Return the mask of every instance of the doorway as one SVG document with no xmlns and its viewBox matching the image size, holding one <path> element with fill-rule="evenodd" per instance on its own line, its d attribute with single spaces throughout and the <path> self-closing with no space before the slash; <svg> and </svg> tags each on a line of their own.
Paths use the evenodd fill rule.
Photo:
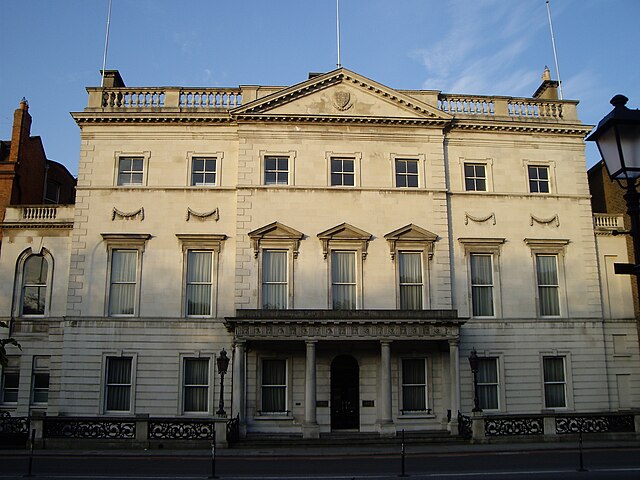
<svg viewBox="0 0 640 480">
<path fill-rule="evenodd" d="M 331 364 L 331 379 L 330 383 L 331 393 L 331 430 L 348 430 L 359 429 L 359 366 L 355 358 L 349 355 L 340 355 L 335 357 Z"/>
</svg>

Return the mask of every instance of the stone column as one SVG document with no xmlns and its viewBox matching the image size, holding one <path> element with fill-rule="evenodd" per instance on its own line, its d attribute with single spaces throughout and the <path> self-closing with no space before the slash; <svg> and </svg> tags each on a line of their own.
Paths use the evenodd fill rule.
<svg viewBox="0 0 640 480">
<path fill-rule="evenodd" d="M 451 420 L 449 423 L 449 431 L 454 435 L 458 435 L 458 423 L 457 416 L 460 409 L 460 387 L 459 364 L 459 339 L 449 340 L 449 354 L 450 374 Z"/>
<path fill-rule="evenodd" d="M 392 410 L 392 392 L 391 369 L 391 357 L 390 346 L 391 342 L 387 341 L 381 341 L 381 366 L 380 389 L 380 418 L 379 427 L 381 436 L 391 436 L 395 435 L 395 427 L 393 423 Z"/>
<path fill-rule="evenodd" d="M 245 398 L 246 394 L 245 361 L 245 342 L 238 342 L 234 344 L 233 365 L 232 403 L 232 415 L 239 415 L 240 436 L 244 437 L 246 433 L 246 402 Z"/>
<path fill-rule="evenodd" d="M 319 438 L 319 428 L 317 423 L 316 410 L 316 347 L 317 341 L 309 339 L 306 343 L 305 395 L 305 415 L 303 427 L 303 438 Z"/>
</svg>

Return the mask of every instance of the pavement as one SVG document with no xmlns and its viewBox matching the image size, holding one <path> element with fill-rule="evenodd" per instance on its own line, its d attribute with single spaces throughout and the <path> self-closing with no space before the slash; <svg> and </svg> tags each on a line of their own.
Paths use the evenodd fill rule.
<svg viewBox="0 0 640 480">
<path fill-rule="evenodd" d="M 328 457 L 363 456 L 379 455 L 384 456 L 395 456 L 401 454 L 401 443 L 378 445 L 373 444 L 361 445 L 356 444 L 335 446 L 295 446 L 277 447 L 265 446 L 246 448 L 216 448 L 216 457 L 313 457 L 324 456 Z M 576 451 L 580 448 L 578 441 L 568 441 L 532 442 L 517 441 L 493 443 L 459 444 L 405 444 L 405 452 L 407 456 L 415 455 L 480 454 L 490 452 L 516 453 L 542 451 Z M 154 448 L 142 449 L 83 448 L 79 449 L 35 449 L 34 456 L 112 456 L 151 457 L 155 456 L 178 457 L 211 457 L 211 449 L 172 449 Z M 640 449 L 640 439 L 633 440 L 584 440 L 582 446 L 583 450 L 622 449 Z M 29 449 L 0 449 L 0 456 L 29 455 Z"/>
</svg>

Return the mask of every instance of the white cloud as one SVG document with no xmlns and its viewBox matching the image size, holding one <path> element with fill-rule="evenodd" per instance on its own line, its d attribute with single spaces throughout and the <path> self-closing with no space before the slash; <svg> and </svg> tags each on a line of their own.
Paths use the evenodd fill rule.
<svg viewBox="0 0 640 480">
<path fill-rule="evenodd" d="M 536 33 L 545 23 L 544 11 L 530 1 L 508 2 L 501 0 L 487 0 L 480 2 L 456 0 L 445 4 L 449 7 L 441 12 L 443 19 L 442 24 L 447 26 L 444 36 L 429 46 L 415 49 L 411 55 L 425 66 L 427 76 L 423 83 L 423 88 L 436 88 L 450 93 L 523 94 L 536 87 L 543 66 L 522 67 L 521 58 L 529 47 Z"/>
</svg>

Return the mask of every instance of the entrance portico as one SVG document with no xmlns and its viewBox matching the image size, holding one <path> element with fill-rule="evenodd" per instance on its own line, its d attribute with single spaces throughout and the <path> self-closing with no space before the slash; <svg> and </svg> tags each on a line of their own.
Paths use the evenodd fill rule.
<svg viewBox="0 0 640 480">
<path fill-rule="evenodd" d="M 235 317 L 226 318 L 227 328 L 233 333 L 235 346 L 233 360 L 233 415 L 239 415 L 242 432 L 302 433 L 305 438 L 316 438 L 322 433 L 346 431 L 377 432 L 383 436 L 393 436 L 398 428 L 417 429 L 443 429 L 449 417 L 454 422 L 459 405 L 458 345 L 461 325 L 466 321 L 457 317 L 457 312 L 452 310 L 401 311 L 395 310 L 238 310 Z M 274 388 L 264 369 L 273 361 L 283 363 L 282 386 L 277 382 L 283 403 L 278 412 L 265 411 L 265 398 L 272 395 Z M 423 366 L 415 380 L 409 380 L 410 360 Z M 417 392 L 425 398 L 422 403 L 413 403 L 409 397 Z"/>
</svg>

